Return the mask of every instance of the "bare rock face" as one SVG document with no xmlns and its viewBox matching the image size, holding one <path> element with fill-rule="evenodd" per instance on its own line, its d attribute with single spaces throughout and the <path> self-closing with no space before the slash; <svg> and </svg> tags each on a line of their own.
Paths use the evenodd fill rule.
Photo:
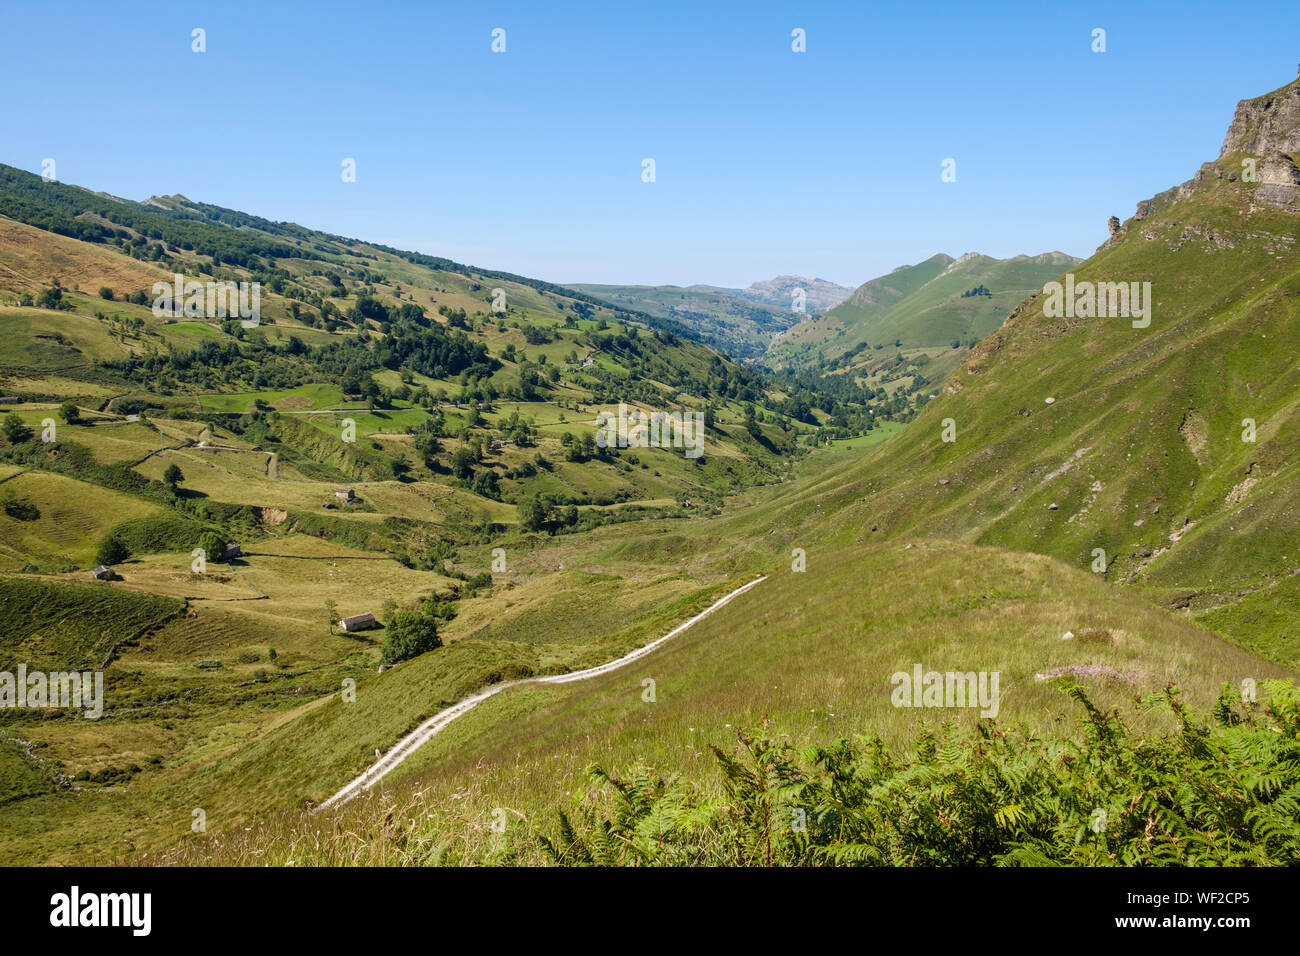
<svg viewBox="0 0 1300 956">
<path fill-rule="evenodd" d="M 1119 218 L 1115 216 L 1111 216 L 1107 223 L 1110 237 L 1115 237 L 1120 232 L 1121 224 Z"/>
<path fill-rule="evenodd" d="M 1275 155 L 1263 157 L 1258 166 L 1259 185 L 1256 194 L 1260 200 L 1282 207 L 1300 210 L 1300 167 L 1290 157 Z"/>
<path fill-rule="evenodd" d="M 1224 141 L 1220 158 L 1236 151 L 1256 158 L 1255 176 L 1258 185 L 1254 192 L 1256 200 L 1285 208 L 1300 210 L 1300 168 L 1293 157 L 1300 152 L 1300 79 L 1272 93 L 1239 103 Z"/>
<path fill-rule="evenodd" d="M 1290 153 L 1300 151 L 1300 79 L 1272 93 L 1253 99 L 1240 101 L 1224 141 L 1221 156 L 1233 151 L 1242 151 L 1258 155 L 1269 152 Z"/>
</svg>

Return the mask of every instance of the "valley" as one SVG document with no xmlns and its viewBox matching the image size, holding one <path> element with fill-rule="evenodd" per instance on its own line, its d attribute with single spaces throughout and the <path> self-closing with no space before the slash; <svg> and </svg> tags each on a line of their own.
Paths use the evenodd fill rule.
<svg viewBox="0 0 1300 956">
<path fill-rule="evenodd" d="M 1298 81 L 1240 104 L 1219 157 L 1118 224 L 1092 256 L 940 254 L 850 288 L 788 274 L 741 287 L 558 285 L 170 195 L 130 201 L 0 165 L 0 672 L 92 670 L 104 678 L 103 713 L 94 720 L 61 708 L 0 707 L 0 859 L 9 864 L 258 865 L 851 865 L 1293 865 L 1300 857 L 1296 780 L 1300 661 L 1300 367 L 1289 345 L 1300 316 Z M 926 672 L 949 680 L 948 696 L 921 690 Z M 1111 829 L 1082 836 L 1101 808 Z M 800 311 L 782 299 L 807 287 Z"/>
</svg>

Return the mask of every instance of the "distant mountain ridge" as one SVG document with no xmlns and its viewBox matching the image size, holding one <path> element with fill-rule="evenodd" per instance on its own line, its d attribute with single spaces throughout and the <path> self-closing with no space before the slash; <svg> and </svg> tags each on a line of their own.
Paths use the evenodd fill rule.
<svg viewBox="0 0 1300 956">
<path fill-rule="evenodd" d="M 721 290 L 749 300 L 786 308 L 791 308 L 795 300 L 795 292 L 802 290 L 804 297 L 804 310 L 811 314 L 819 314 L 832 308 L 849 298 L 854 290 L 820 278 L 808 278 L 797 275 L 781 275 L 771 279 L 755 282 L 745 289 Z"/>
</svg>

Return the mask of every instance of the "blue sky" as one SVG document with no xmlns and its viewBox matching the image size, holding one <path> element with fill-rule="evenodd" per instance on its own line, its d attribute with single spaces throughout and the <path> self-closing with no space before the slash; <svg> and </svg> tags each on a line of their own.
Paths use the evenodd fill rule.
<svg viewBox="0 0 1300 956">
<path fill-rule="evenodd" d="M 1129 217 L 1138 201 L 1190 178 L 1200 163 L 1216 157 L 1237 99 L 1263 94 L 1294 79 L 1300 56 L 1300 3 L 1243 4 L 1009 3 L 999 5 L 926 3 L 274 3 L 9 4 L 1 14 L 0 161 L 33 171 L 54 157 L 59 180 L 135 199 L 176 193 L 272 218 L 556 281 L 743 285 L 784 272 L 855 284 L 937 252 L 1006 255 L 1054 250 L 1088 256 L 1104 238 L 1107 216 Z M 342 159 L 356 159 L 357 182 L 340 181 Z M 506 53 L 491 53 L 491 30 L 506 30 Z M 807 53 L 791 52 L 792 29 L 806 30 Z M 956 183 L 940 182 L 943 159 L 956 159 Z M 191 52 L 191 30 L 205 29 L 207 52 Z M 642 159 L 656 160 L 656 183 L 641 182 Z M 1091 52 L 1092 30 L 1106 29 L 1106 53 Z"/>
</svg>

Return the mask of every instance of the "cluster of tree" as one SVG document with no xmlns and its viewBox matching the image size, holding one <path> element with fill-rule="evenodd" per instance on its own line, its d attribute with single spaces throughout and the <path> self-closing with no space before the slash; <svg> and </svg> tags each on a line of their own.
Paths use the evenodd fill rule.
<svg viewBox="0 0 1300 956">
<path fill-rule="evenodd" d="M 435 324 L 423 329 L 403 318 L 386 339 L 378 342 L 366 334 L 338 338 L 318 346 L 309 346 L 293 335 L 283 343 L 269 343 L 257 329 L 239 339 L 204 340 L 192 350 L 170 348 L 168 352 L 103 361 L 101 367 L 117 373 L 126 380 L 152 388 L 167 388 L 183 382 L 206 388 L 245 384 L 260 388 L 288 389 L 307 382 L 340 381 L 348 394 L 360 393 L 374 370 L 406 368 L 436 378 L 459 374 L 486 379 L 500 365 L 481 343 L 472 342 L 462 333 L 451 333 Z M 376 385 L 368 396 L 377 400 L 380 391 Z M 232 323 L 232 331 L 243 333 L 237 321 Z"/>
<path fill-rule="evenodd" d="M 385 333 L 389 332 L 393 324 L 399 321 L 413 327 L 427 328 L 430 323 L 423 308 L 414 303 L 386 306 L 378 299 L 368 295 L 359 295 L 354 306 L 345 312 L 345 317 L 356 326 L 367 320 L 375 321 Z"/>
<path fill-rule="evenodd" d="M 445 305 L 440 305 L 437 312 L 447 318 L 450 327 L 468 330 L 471 329 L 466 311 L 462 308 L 451 308 Z"/>
<path fill-rule="evenodd" d="M 520 525 L 526 531 L 533 532 L 546 531 L 551 532 L 577 524 L 579 515 L 576 505 L 570 503 L 566 504 L 555 496 L 546 494 L 525 498 L 518 507 Z"/>
<path fill-rule="evenodd" d="M 599 449 L 592 434 L 588 432 L 578 437 L 567 431 L 561 434 L 560 441 L 566 452 L 566 461 L 575 462 L 585 462 L 596 456 L 599 451 L 603 455 L 604 449 Z"/>
<path fill-rule="evenodd" d="M 62 299 L 64 291 L 58 279 L 54 279 L 49 286 L 41 290 L 35 298 L 34 305 L 39 308 L 62 310 L 70 310 L 74 307 Z"/>
</svg>

